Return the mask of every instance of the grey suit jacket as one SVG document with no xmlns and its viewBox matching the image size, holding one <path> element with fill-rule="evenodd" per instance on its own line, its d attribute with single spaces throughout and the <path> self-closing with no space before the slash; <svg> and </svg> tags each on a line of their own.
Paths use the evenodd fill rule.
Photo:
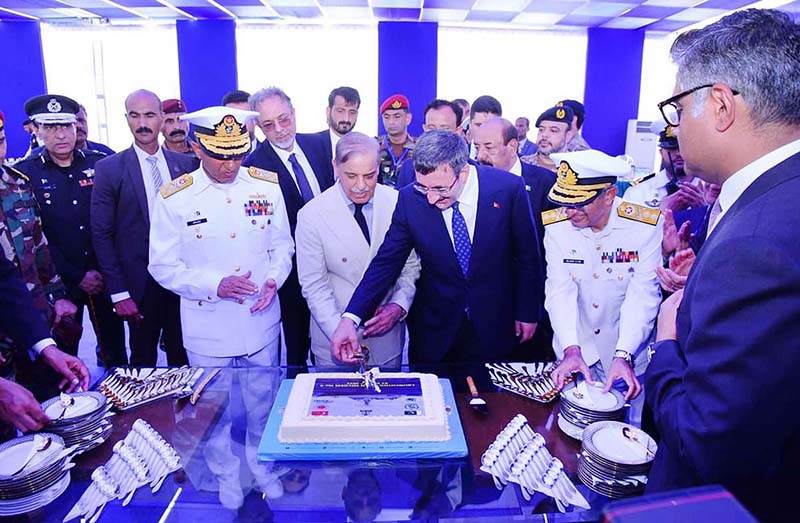
<svg viewBox="0 0 800 523">
<path fill-rule="evenodd" d="M 99 161 L 95 167 L 95 180 L 91 203 L 91 223 L 94 246 L 98 261 L 108 292 L 112 294 L 128 291 L 137 304 L 141 302 L 148 277 L 148 261 L 150 218 L 143 177 L 136 153 L 132 147 Z M 190 156 L 164 151 L 171 179 L 198 169 L 199 160 Z"/>
</svg>

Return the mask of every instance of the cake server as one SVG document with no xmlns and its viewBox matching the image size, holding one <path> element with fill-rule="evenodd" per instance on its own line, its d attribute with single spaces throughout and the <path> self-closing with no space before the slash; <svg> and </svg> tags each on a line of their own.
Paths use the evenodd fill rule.
<svg viewBox="0 0 800 523">
<path fill-rule="evenodd" d="M 484 415 L 488 414 L 488 409 L 486 401 L 482 399 L 479 395 L 473 379 L 471 376 L 467 376 L 466 380 L 468 385 L 471 396 L 471 398 L 469 401 L 469 405 L 475 410 Z"/>
</svg>

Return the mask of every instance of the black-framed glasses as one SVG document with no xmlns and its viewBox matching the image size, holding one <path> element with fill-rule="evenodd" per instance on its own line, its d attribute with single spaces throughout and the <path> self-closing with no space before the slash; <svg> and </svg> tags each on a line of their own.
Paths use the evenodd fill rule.
<svg viewBox="0 0 800 523">
<path fill-rule="evenodd" d="M 435 187 L 429 188 L 415 181 L 413 184 L 414 189 L 420 194 L 427 197 L 428 193 L 431 192 L 440 196 L 446 196 L 452 189 L 458 180 L 460 176 L 457 174 L 454 180 L 449 187 Z"/>
<path fill-rule="evenodd" d="M 657 104 L 665 123 L 673 127 L 677 127 L 679 126 L 682 108 L 678 107 L 677 102 L 684 97 L 701 89 L 713 87 L 715 84 L 704 84 L 681 92 Z M 732 89 L 730 90 L 734 95 L 738 95 L 739 91 Z"/>
</svg>

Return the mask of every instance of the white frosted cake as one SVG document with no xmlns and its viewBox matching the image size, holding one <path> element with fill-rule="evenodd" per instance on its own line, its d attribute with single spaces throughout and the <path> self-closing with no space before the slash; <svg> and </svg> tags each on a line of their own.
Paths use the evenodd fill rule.
<svg viewBox="0 0 800 523">
<path fill-rule="evenodd" d="M 410 373 L 378 373 L 376 379 L 381 392 L 366 387 L 359 373 L 314 373 L 298 375 L 294 381 L 284 413 L 278 436 L 280 442 L 291 443 L 370 442 L 447 441 L 450 436 L 442 389 L 437 377 L 432 374 Z"/>
</svg>

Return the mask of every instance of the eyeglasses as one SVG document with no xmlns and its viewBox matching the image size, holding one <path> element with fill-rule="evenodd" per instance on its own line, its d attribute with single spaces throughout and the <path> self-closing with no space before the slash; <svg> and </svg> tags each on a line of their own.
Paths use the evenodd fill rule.
<svg viewBox="0 0 800 523">
<path fill-rule="evenodd" d="M 277 119 L 277 126 L 284 128 L 288 127 L 291 123 L 291 115 L 285 114 L 281 114 Z M 266 133 L 272 132 L 276 127 L 276 123 L 272 121 L 267 121 L 262 123 L 262 130 Z"/>
<path fill-rule="evenodd" d="M 454 180 L 449 187 L 435 187 L 429 188 L 415 181 L 413 184 L 414 189 L 420 194 L 427 197 L 427 195 L 431 192 L 440 196 L 446 196 L 452 189 L 459 178 L 457 174 Z"/>
<path fill-rule="evenodd" d="M 673 96 L 659 103 L 658 106 L 663 118 L 668 125 L 675 127 L 679 126 L 682 109 L 676 104 L 680 99 L 701 89 L 713 87 L 714 84 L 705 84 L 684 91 Z M 740 94 L 738 90 L 731 89 L 732 94 L 736 95 Z"/>
</svg>

